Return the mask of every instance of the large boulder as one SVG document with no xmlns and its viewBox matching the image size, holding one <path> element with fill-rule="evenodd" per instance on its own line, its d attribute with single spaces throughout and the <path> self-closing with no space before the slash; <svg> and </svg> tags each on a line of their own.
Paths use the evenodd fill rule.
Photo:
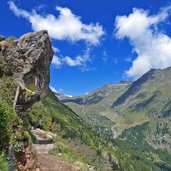
<svg viewBox="0 0 171 171">
<path fill-rule="evenodd" d="M 10 69 L 13 75 L 13 77 L 19 85 L 21 90 L 26 90 L 30 92 L 32 92 L 32 99 L 36 100 L 38 98 L 43 98 L 46 94 L 47 89 L 48 89 L 50 78 L 50 64 L 53 56 L 53 52 L 50 39 L 48 34 L 47 31 L 43 30 L 38 32 L 28 33 L 24 35 L 18 39 L 13 41 L 6 49 L 4 55 L 10 67 Z M 29 93 L 24 93 L 27 94 Z"/>
</svg>

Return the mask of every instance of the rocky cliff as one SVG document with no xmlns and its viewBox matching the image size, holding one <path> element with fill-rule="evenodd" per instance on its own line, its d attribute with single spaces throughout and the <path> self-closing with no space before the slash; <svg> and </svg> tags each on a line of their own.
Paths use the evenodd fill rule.
<svg viewBox="0 0 171 171">
<path fill-rule="evenodd" d="M 26 107 L 27 108 L 33 104 L 36 101 L 44 97 L 48 88 L 50 79 L 50 71 L 49 69 L 50 65 L 53 55 L 53 51 L 51 46 L 51 42 L 48 35 L 47 31 L 44 31 L 46 30 L 34 33 L 28 33 L 24 35 L 20 38 L 16 40 L 15 40 L 4 49 L 2 53 L 6 60 L 10 68 L 10 70 L 12 74 L 12 76 L 19 86 L 19 89 L 17 97 L 18 97 L 16 102 L 14 103 L 17 103 Z"/>
</svg>

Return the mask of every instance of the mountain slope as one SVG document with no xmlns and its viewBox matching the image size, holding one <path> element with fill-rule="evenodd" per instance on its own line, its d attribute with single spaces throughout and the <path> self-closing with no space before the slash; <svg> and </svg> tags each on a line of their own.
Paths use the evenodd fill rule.
<svg viewBox="0 0 171 171">
<path fill-rule="evenodd" d="M 113 140 L 113 144 L 116 149 L 115 153 L 118 159 L 119 163 L 121 163 L 120 169 L 127 170 L 137 170 L 135 171 L 144 170 L 160 170 L 169 171 L 171 168 L 170 153 L 169 149 L 170 143 L 169 136 L 171 135 L 169 126 L 170 126 L 169 120 L 162 117 L 154 118 L 157 116 L 151 116 L 146 113 L 147 110 L 144 108 L 139 108 L 139 109 L 131 107 L 129 109 L 129 101 L 134 107 L 135 101 L 141 102 L 141 97 L 135 95 L 136 93 L 139 94 L 142 90 L 147 91 L 146 95 L 152 96 L 156 90 L 165 91 L 164 87 L 170 84 L 170 68 L 165 70 L 154 70 L 149 72 L 143 77 L 138 80 L 128 87 L 128 88 L 120 97 L 113 99 L 117 102 L 105 105 L 104 107 L 111 107 L 111 112 L 118 115 L 118 120 L 116 120 L 115 127 L 117 129 L 121 129 L 120 136 L 119 136 Z M 69 102 L 65 103 L 70 105 L 75 102 L 75 98 L 63 97 L 63 99 L 67 98 Z M 121 104 L 116 101 L 121 97 L 126 97 L 131 98 L 128 100 L 125 98 Z M 80 106 L 87 108 L 93 104 L 87 104 L 85 105 Z M 134 95 L 137 99 L 134 101 L 130 100 Z M 160 96 L 156 95 L 152 101 L 156 98 L 160 99 Z M 151 107 L 151 103 L 150 99 L 147 107 Z M 88 95 L 82 99 L 83 103 L 87 97 L 88 100 Z M 160 85 L 155 86 L 158 79 Z M 162 97 L 167 101 L 168 99 L 163 95 Z M 113 96 L 115 89 L 114 92 L 107 94 Z M 103 101 L 106 97 L 103 93 Z M 160 100 L 156 106 L 160 105 Z M 90 97 L 92 95 L 90 92 Z M 144 98 L 149 98 L 145 96 Z M 94 91 L 95 93 L 98 91 Z M 128 92 L 128 94 L 124 94 Z M 71 102 L 73 98 L 73 102 Z"/>
<path fill-rule="evenodd" d="M 139 79 L 132 84 L 129 89 L 122 94 L 113 104 L 112 109 L 117 110 L 122 114 L 126 111 L 130 111 L 134 112 L 134 111 L 143 113 L 148 116 L 151 117 L 158 117 L 165 118 L 170 117 L 171 113 L 171 85 L 171 68 L 166 68 L 168 69 L 160 70 L 152 70 L 148 72 Z"/>
<path fill-rule="evenodd" d="M 118 84 L 108 84 L 83 96 L 73 97 L 67 97 L 67 96 L 60 98 L 60 95 L 59 97 L 61 101 L 62 102 L 71 108 L 76 113 L 87 122 L 96 127 L 101 133 L 112 135 L 112 132 L 111 127 L 115 125 L 117 114 L 112 111 L 111 107 L 114 101 L 130 86 L 130 82 L 122 82 Z"/>
<path fill-rule="evenodd" d="M 53 150 L 51 153 L 57 155 L 62 152 L 62 159 L 72 162 L 73 164 L 82 163 L 87 163 L 92 166 L 95 166 L 95 169 L 100 171 L 115 170 L 134 170 L 138 171 L 149 170 L 159 171 L 164 170 L 166 171 L 171 169 L 171 154 L 166 150 L 158 149 L 160 150 L 155 150 L 146 140 L 147 130 L 151 129 L 150 128 L 149 122 L 127 129 L 116 139 L 108 142 L 108 143 L 104 141 L 103 136 L 99 136 L 96 131 L 95 131 L 72 111 L 72 110 L 61 103 L 55 96 L 56 95 L 49 90 L 47 96 L 43 101 L 43 109 L 45 109 L 43 116 L 50 114 L 51 117 L 58 129 L 49 127 L 51 130 L 56 132 L 58 136 L 57 141 L 57 149 Z M 39 118 L 36 123 L 40 120 Z M 108 161 L 112 160 L 112 162 Z"/>
<path fill-rule="evenodd" d="M 137 109 L 140 108 L 145 108 L 149 106 L 149 104 L 156 103 L 154 102 L 162 103 L 166 105 L 165 103 L 170 102 L 170 94 L 169 94 L 171 87 L 170 89 L 171 79 L 171 68 L 166 68 L 168 69 L 160 70 L 152 70 L 148 72 L 139 79 L 133 83 L 131 87 L 125 92 L 114 102 L 113 107 L 115 106 L 124 104 L 128 106 L 131 106 L 136 103 L 135 102 L 136 100 Z M 160 101 L 159 99 L 160 97 Z"/>
<path fill-rule="evenodd" d="M 99 170 L 111 170 L 111 164 L 108 158 L 108 156 L 110 153 L 108 149 L 108 145 L 107 141 L 88 124 L 76 114 L 68 107 L 60 102 L 52 91 L 49 89 L 46 96 L 42 102 L 35 103 L 33 107 L 29 109 L 29 111 L 25 113 L 25 115 L 30 126 L 34 126 L 34 127 L 53 132 L 58 135 L 55 140 L 54 140 L 57 146 L 51 153 L 55 155 L 61 154 L 61 158 L 66 161 L 75 164 L 80 163 L 83 168 L 87 168 L 87 164 L 92 166 Z M 108 155 L 101 155 L 102 151 Z"/>
<path fill-rule="evenodd" d="M 83 96 L 77 97 L 64 97 L 61 101 L 70 107 L 80 116 L 87 122 L 96 127 L 102 133 L 109 136 L 113 134 L 115 138 L 125 129 L 140 125 L 149 121 L 149 128 L 146 137 L 147 141 L 156 148 L 167 148 L 171 149 L 171 125 L 169 122 L 171 118 L 171 68 L 167 68 L 160 70 L 152 70 L 148 72 L 136 81 L 131 84 L 107 85 L 88 94 Z"/>
<path fill-rule="evenodd" d="M 152 70 L 148 72 L 139 79 L 132 84 L 128 90 L 124 93 L 114 102 L 112 107 L 114 111 L 118 111 L 121 117 L 125 118 L 127 120 L 127 124 L 131 124 L 131 123 L 135 122 L 137 117 L 146 116 L 147 120 L 149 120 L 149 128 L 146 136 L 150 144 L 157 148 L 161 147 L 164 148 L 171 149 L 171 137 L 170 139 L 171 131 L 171 126 L 170 122 L 171 118 L 171 68 L 167 68 L 162 70 Z"/>
</svg>

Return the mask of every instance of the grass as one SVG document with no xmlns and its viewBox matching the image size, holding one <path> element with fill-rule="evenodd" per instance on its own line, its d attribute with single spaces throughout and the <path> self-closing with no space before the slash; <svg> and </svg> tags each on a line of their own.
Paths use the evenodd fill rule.
<svg viewBox="0 0 171 171">
<path fill-rule="evenodd" d="M 55 140 L 54 140 L 56 144 L 56 148 L 50 151 L 50 154 L 60 157 L 63 161 L 71 163 L 76 166 L 80 167 L 82 171 L 88 171 L 87 164 L 91 164 L 98 165 L 98 163 L 94 161 L 94 163 L 91 158 L 88 158 L 85 154 L 80 152 L 80 151 L 74 149 L 71 143 L 71 140 L 63 139 L 64 138 L 57 136 L 59 137 Z M 80 146 L 77 142 L 77 149 Z M 73 139 L 72 142 L 73 144 Z"/>
</svg>

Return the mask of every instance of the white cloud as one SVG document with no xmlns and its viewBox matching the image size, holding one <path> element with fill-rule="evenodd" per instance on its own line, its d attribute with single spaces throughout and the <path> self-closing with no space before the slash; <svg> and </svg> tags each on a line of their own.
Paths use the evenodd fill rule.
<svg viewBox="0 0 171 171">
<path fill-rule="evenodd" d="M 81 20 L 81 18 L 73 14 L 71 10 L 68 8 L 56 7 L 56 9 L 59 13 L 59 16 L 54 16 L 53 14 L 49 14 L 45 16 L 43 16 L 39 14 L 34 10 L 31 12 L 25 11 L 27 10 L 20 9 L 11 1 L 8 2 L 10 8 L 16 16 L 25 18 L 31 23 L 33 31 L 39 31 L 43 29 L 49 30 L 48 31 L 50 36 L 55 39 L 60 40 L 68 40 L 74 42 L 81 40 L 83 40 L 90 44 L 95 45 L 99 44 L 100 43 L 100 39 L 105 33 L 102 26 L 98 23 L 94 24 L 92 23 L 88 24 L 84 24 Z"/>
<path fill-rule="evenodd" d="M 160 68 L 165 68 L 171 66 L 171 38 L 167 35 L 159 31 L 158 26 L 159 23 L 166 21 L 167 18 L 170 14 L 171 8 L 170 6 L 165 8 L 161 9 L 159 13 L 155 15 L 149 15 L 149 11 L 147 11 L 140 9 L 133 9 L 133 12 L 128 16 L 118 16 L 117 15 L 115 24 L 116 32 L 115 36 L 119 39 L 128 38 L 130 42 L 130 43 L 133 47 L 133 50 L 137 53 L 137 57 L 136 58 L 133 62 L 131 68 L 126 72 L 127 76 L 135 78 L 138 78 L 144 74 L 144 73 L 153 68 L 159 69 Z"/>
<path fill-rule="evenodd" d="M 91 53 L 90 55 L 91 50 L 90 47 L 87 47 L 85 51 L 84 50 L 82 55 L 79 55 L 74 58 L 72 58 L 68 56 L 62 57 L 64 56 L 58 57 L 54 55 L 52 62 L 52 64 L 56 66 L 57 67 L 59 67 L 63 65 L 67 65 L 71 67 L 75 67 L 78 66 L 80 67 L 82 71 L 84 71 L 88 69 L 87 67 L 87 63 L 91 61 Z"/>
<path fill-rule="evenodd" d="M 73 59 L 70 57 L 67 56 L 63 58 L 63 61 L 70 66 L 80 66 L 82 63 L 83 61 L 84 63 L 84 59 L 80 57 L 79 56 L 74 59 Z"/>
<path fill-rule="evenodd" d="M 54 53 L 59 52 L 60 52 L 60 49 L 56 48 L 57 47 L 52 46 Z"/>
<path fill-rule="evenodd" d="M 103 53 L 102 59 L 104 62 L 108 62 L 107 61 L 109 57 L 109 56 L 106 50 L 104 50 Z"/>
<path fill-rule="evenodd" d="M 52 64 L 56 66 L 56 67 L 60 67 L 62 64 L 62 62 L 59 57 L 58 57 L 54 55 L 52 60 Z"/>
<path fill-rule="evenodd" d="M 56 88 L 52 86 L 50 86 L 50 88 L 52 91 L 53 92 L 57 93 L 58 92 Z"/>
<path fill-rule="evenodd" d="M 86 47 L 88 48 L 84 51 L 82 55 L 78 55 L 75 59 L 70 58 L 72 57 L 68 57 L 68 56 L 63 58 L 63 62 L 64 62 L 70 66 L 82 66 L 82 67 L 86 65 L 88 61 L 92 60 L 91 59 L 90 52 L 91 51 L 89 47 Z"/>
</svg>

